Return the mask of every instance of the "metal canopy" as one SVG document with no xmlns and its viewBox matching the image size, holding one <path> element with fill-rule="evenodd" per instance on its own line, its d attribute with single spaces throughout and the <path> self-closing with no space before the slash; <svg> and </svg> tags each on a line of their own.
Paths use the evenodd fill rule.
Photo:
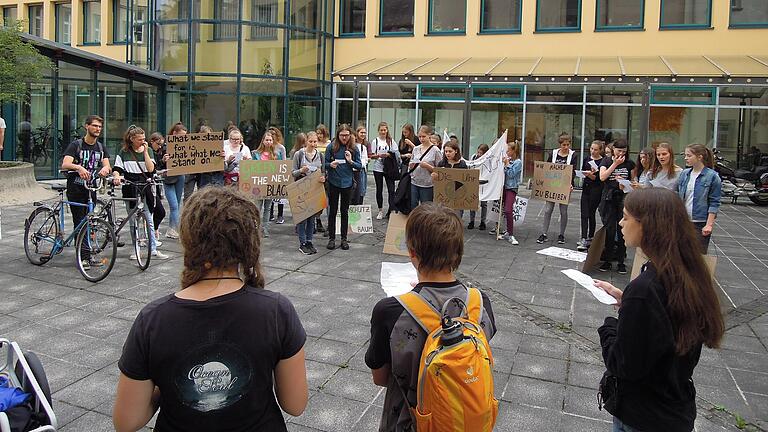
<svg viewBox="0 0 768 432">
<path fill-rule="evenodd" d="M 411 80 L 425 82 L 517 82 L 592 83 L 609 82 L 613 83 L 656 82 L 687 84 L 727 83 L 740 84 L 768 84 L 768 55 L 712 56 L 705 55 L 675 56 L 654 56 L 554 57 L 522 57 L 372 58 L 338 68 L 333 74 L 337 81 Z"/>
</svg>

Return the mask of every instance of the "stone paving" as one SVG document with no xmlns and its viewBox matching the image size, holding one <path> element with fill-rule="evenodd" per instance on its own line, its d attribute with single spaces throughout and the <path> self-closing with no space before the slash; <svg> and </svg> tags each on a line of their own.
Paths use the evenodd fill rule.
<svg viewBox="0 0 768 432">
<path fill-rule="evenodd" d="M 534 253 L 545 246 L 534 243 L 541 226 L 542 203 L 531 201 L 525 223 L 515 228 L 521 246 L 512 246 L 478 230 L 466 231 L 466 249 L 459 275 L 490 294 L 499 330 L 491 343 L 494 351 L 496 396 L 501 402 L 496 431 L 609 431 L 610 415 L 597 409 L 596 388 L 603 371 L 596 329 L 613 309 L 594 300 L 588 292 L 560 274 L 561 269 L 579 267 L 576 263 Z M 71 248 L 41 268 L 28 263 L 22 248 L 23 222 L 32 206 L 3 207 L 0 250 L 0 336 L 19 342 L 22 348 L 39 353 L 53 390 L 54 408 L 62 431 L 109 431 L 121 347 L 136 313 L 149 301 L 177 290 L 181 262 L 180 247 L 175 241 L 165 240 L 161 248 L 171 259 L 155 262 L 143 273 L 128 260 L 129 248 L 119 249 L 119 260 L 109 277 L 96 285 L 83 280 L 73 265 L 74 253 Z M 297 418 L 286 416 L 291 431 L 377 431 L 385 390 L 374 385 L 363 358 L 368 343 L 370 310 L 384 294 L 379 284 L 380 261 L 404 262 L 405 258 L 382 254 L 385 224 L 375 220 L 375 235 L 350 235 L 351 251 L 321 249 L 317 256 L 300 255 L 292 225 L 272 226 L 263 257 L 269 289 L 284 293 L 293 301 L 309 337 L 306 346 L 310 401 L 304 414 Z M 696 431 L 738 430 L 737 426 L 760 431 L 768 428 L 768 279 L 768 209 L 746 203 L 723 206 L 709 252 L 718 255 L 717 284 L 729 328 L 721 350 L 705 349 L 695 375 L 699 410 Z M 571 205 L 566 247 L 574 248 L 578 235 L 578 194 Z M 628 276 L 597 272 L 594 276 L 604 278 L 621 287 L 628 283 Z M 374 196 L 370 190 L 366 202 Z"/>
</svg>

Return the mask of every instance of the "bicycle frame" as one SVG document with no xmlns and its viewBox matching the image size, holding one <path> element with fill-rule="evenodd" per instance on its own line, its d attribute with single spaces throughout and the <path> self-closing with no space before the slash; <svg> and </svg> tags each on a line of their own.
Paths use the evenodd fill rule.
<svg viewBox="0 0 768 432">
<path fill-rule="evenodd" d="M 58 214 L 58 218 L 59 232 L 65 232 L 65 203 L 71 206 L 84 207 L 88 208 L 89 215 L 93 210 L 94 204 L 90 196 L 87 204 L 69 201 L 63 198 L 63 190 L 59 195 L 59 200 L 52 210 L 54 212 Z M 70 247 L 75 240 L 79 232 L 87 222 L 88 218 L 84 217 L 80 222 L 65 239 L 58 237 L 54 239 L 54 244 L 51 252 L 51 256 L 58 254 L 66 247 Z"/>
</svg>

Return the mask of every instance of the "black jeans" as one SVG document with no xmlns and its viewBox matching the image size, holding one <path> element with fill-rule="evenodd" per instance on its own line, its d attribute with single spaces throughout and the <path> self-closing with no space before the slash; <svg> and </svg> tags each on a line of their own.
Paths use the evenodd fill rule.
<svg viewBox="0 0 768 432">
<path fill-rule="evenodd" d="M 341 239 L 346 241 L 348 232 L 348 209 L 349 209 L 352 187 L 344 188 L 339 188 L 329 183 L 329 207 L 328 226 L 329 240 L 334 240 L 336 235 L 336 220 L 337 212 L 341 211 Z M 341 207 L 339 210 L 339 199 L 341 202 Z"/>
<path fill-rule="evenodd" d="M 596 226 L 596 212 L 601 200 L 602 188 L 592 187 L 583 188 L 580 202 L 581 228 L 581 238 L 590 239 L 594 237 Z"/>
<path fill-rule="evenodd" d="M 383 204 L 383 184 L 385 180 L 388 194 L 388 212 L 391 212 L 393 208 L 394 198 L 396 190 L 395 185 L 395 181 L 389 178 L 385 177 L 383 172 L 378 172 L 374 171 L 374 177 L 376 188 L 376 200 L 378 208 L 382 210 Z"/>
<path fill-rule="evenodd" d="M 161 190 L 162 186 L 158 186 L 156 189 L 155 200 L 155 206 L 153 214 L 153 219 L 154 229 L 157 231 L 159 228 L 160 224 L 164 219 L 166 215 L 166 211 L 162 203 L 162 197 Z"/>
<path fill-rule="evenodd" d="M 73 185 L 67 189 L 67 200 L 78 203 L 87 204 L 88 200 L 88 192 L 83 186 Z M 73 229 L 76 228 L 88 213 L 88 208 L 80 206 L 70 206 L 70 210 L 72 215 Z M 84 242 L 81 248 L 81 259 L 86 260 L 90 258 L 90 252 L 87 247 L 87 242 Z M 91 198 L 95 203 L 96 197 L 96 193 L 91 191 Z"/>
<path fill-rule="evenodd" d="M 601 261 L 616 261 L 622 265 L 626 258 L 626 246 L 624 241 L 623 234 L 619 226 L 619 222 L 623 216 L 623 209 L 624 193 L 619 190 L 613 196 L 611 200 L 604 203 L 604 213 L 606 233 L 605 247 L 601 257 Z"/>
</svg>

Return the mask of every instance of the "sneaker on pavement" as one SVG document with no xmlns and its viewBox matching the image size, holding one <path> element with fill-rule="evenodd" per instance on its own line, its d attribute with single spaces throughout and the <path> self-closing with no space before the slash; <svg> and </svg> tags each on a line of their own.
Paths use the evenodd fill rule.
<svg viewBox="0 0 768 432">
<path fill-rule="evenodd" d="M 612 270 L 612 266 L 611 262 L 607 261 L 606 260 L 598 269 L 599 271 L 604 272 L 610 271 Z"/>
<path fill-rule="evenodd" d="M 475 228 L 475 226 L 474 221 L 470 221 L 468 225 L 467 224 L 467 229 L 471 230 Z"/>
<path fill-rule="evenodd" d="M 334 239 L 330 239 L 327 244 L 326 248 L 330 250 L 332 250 L 336 248 L 335 240 Z"/>
<path fill-rule="evenodd" d="M 277 218 L 276 224 L 284 224 L 285 222 L 285 221 L 284 217 L 281 216 Z"/>
<path fill-rule="evenodd" d="M 566 242 L 565 237 L 562 235 L 558 235 L 557 243 L 560 244 L 565 244 Z"/>
<path fill-rule="evenodd" d="M 178 239 L 179 237 L 179 233 L 175 230 L 171 228 L 169 228 L 166 232 L 165 236 L 169 239 Z"/>
<path fill-rule="evenodd" d="M 346 239 L 342 239 L 341 241 L 340 248 L 343 250 L 349 250 L 349 244 L 347 240 Z"/>
<path fill-rule="evenodd" d="M 306 243 L 300 246 L 299 250 L 302 254 L 307 255 L 311 255 L 312 253 L 311 249 L 308 247 Z"/>
<path fill-rule="evenodd" d="M 382 220 L 384 216 L 384 214 L 382 210 L 379 210 L 379 211 L 376 217 L 377 220 Z"/>
<path fill-rule="evenodd" d="M 310 250 L 312 255 L 318 253 L 317 249 L 314 246 L 312 242 L 307 242 L 306 245 Z"/>
<path fill-rule="evenodd" d="M 507 235 L 507 240 L 513 245 L 519 245 L 519 243 L 517 239 L 512 235 Z"/>
<path fill-rule="evenodd" d="M 162 246 L 163 243 L 161 241 L 157 240 L 156 241 L 156 247 L 158 247 Z"/>
<path fill-rule="evenodd" d="M 479 225 L 478 229 L 481 231 L 487 230 L 486 229 L 486 224 L 483 222 L 482 221 Z"/>
<path fill-rule="evenodd" d="M 536 242 L 539 244 L 542 244 L 548 240 L 548 238 L 546 234 L 542 234 L 537 238 Z"/>
<path fill-rule="evenodd" d="M 578 241 L 577 244 L 577 251 L 586 251 L 587 249 L 586 243 L 586 239 L 580 239 L 579 243 Z"/>
<path fill-rule="evenodd" d="M 623 263 L 618 263 L 617 266 L 617 273 L 622 274 L 622 275 L 627 274 L 627 269 L 625 264 Z"/>
<path fill-rule="evenodd" d="M 151 255 L 154 257 L 156 257 L 158 259 L 168 259 L 169 257 L 170 256 L 166 255 L 159 251 L 155 250 L 156 251 L 152 251 Z"/>
<path fill-rule="evenodd" d="M 137 258 L 136 254 L 131 254 L 129 258 L 131 260 L 137 260 Z"/>
</svg>

